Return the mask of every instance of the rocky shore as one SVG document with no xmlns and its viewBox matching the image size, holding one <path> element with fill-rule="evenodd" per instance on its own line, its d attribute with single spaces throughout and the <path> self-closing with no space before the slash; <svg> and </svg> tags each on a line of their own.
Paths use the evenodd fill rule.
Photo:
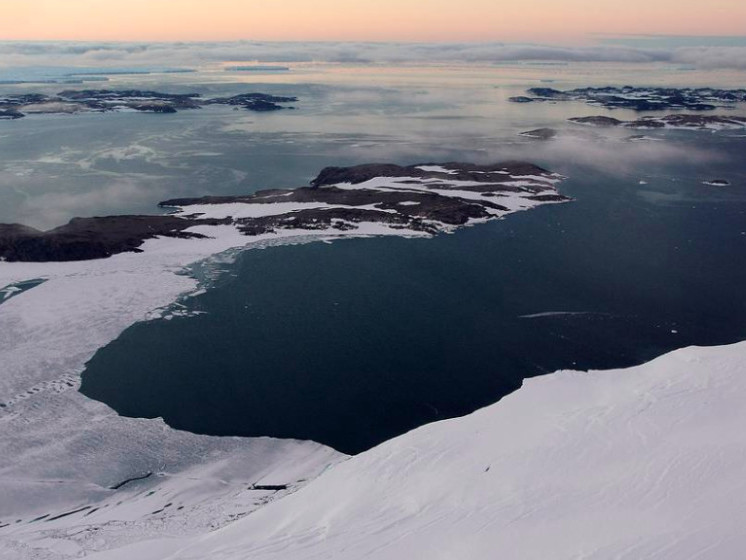
<svg viewBox="0 0 746 560">
<path fill-rule="evenodd" d="M 560 175 L 526 162 L 511 161 L 490 165 L 462 163 L 426 164 L 405 167 L 389 164 L 369 164 L 345 168 L 331 167 L 324 169 L 307 187 L 261 191 L 248 195 L 174 199 L 161 202 L 160 207 L 173 209 L 170 215 L 111 216 L 73 219 L 68 224 L 45 232 L 17 224 L 0 224 L 0 259 L 7 261 L 65 261 L 104 258 L 123 252 L 138 252 L 145 240 L 160 237 L 195 239 L 210 237 L 216 226 L 232 226 L 242 234 L 251 237 L 319 232 L 364 234 L 380 232 L 382 228 L 389 233 L 432 235 L 472 223 L 496 218 L 541 204 L 570 200 L 557 192 L 556 184 L 563 179 Z"/>
</svg>

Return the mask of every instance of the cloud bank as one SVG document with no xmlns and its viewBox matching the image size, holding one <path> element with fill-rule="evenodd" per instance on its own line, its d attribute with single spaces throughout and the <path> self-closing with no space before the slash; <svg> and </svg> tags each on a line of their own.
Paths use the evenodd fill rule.
<svg viewBox="0 0 746 560">
<path fill-rule="evenodd" d="M 578 47 L 526 44 L 484 43 L 386 43 L 316 42 L 309 43 L 241 41 L 236 42 L 164 43 L 28 42 L 0 42 L 0 67 L 25 66 L 91 66 L 95 67 L 150 66 L 193 66 L 225 61 L 254 60 L 262 62 L 398 63 L 497 63 L 530 61 L 583 62 L 667 63 L 689 65 L 699 68 L 719 68 L 746 69 L 746 46 L 686 46 L 666 48 L 651 48 L 606 44 Z"/>
</svg>

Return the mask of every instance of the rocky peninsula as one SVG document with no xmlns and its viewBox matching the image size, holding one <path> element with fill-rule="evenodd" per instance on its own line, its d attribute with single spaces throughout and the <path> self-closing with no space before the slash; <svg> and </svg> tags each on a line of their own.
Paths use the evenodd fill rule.
<svg viewBox="0 0 746 560">
<path fill-rule="evenodd" d="M 485 221 L 542 204 L 569 201 L 555 187 L 564 177 L 533 164 L 519 161 L 509 161 L 490 165 L 478 165 L 466 163 L 423 164 L 403 167 L 391 164 L 368 164 L 351 167 L 330 167 L 323 170 L 306 188 L 266 190 L 243 196 L 214 196 L 165 200 L 159 206 L 173 210 L 167 215 L 112 216 L 73 219 L 66 225 L 47 231 L 41 231 L 18 224 L 0 224 L 0 259 L 7 261 L 66 261 L 105 258 L 121 252 L 139 252 L 144 241 L 158 237 L 197 239 L 220 235 L 222 226 L 229 226 L 244 236 L 267 239 L 280 236 L 327 233 L 331 235 L 349 234 L 354 235 L 432 235 L 453 230 L 461 226 Z"/>
</svg>

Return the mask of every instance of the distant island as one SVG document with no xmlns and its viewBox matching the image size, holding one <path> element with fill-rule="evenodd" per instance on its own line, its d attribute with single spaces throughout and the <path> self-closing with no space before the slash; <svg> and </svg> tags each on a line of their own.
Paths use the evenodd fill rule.
<svg viewBox="0 0 746 560">
<path fill-rule="evenodd" d="M 600 127 L 622 127 L 638 129 L 665 129 L 716 130 L 746 128 L 746 117 L 714 115 L 673 114 L 659 117 L 648 116 L 632 121 L 626 121 L 606 116 L 571 117 L 569 121 L 579 124 Z"/>
<path fill-rule="evenodd" d="M 214 196 L 166 200 L 160 203 L 161 207 L 173 209 L 173 214 L 75 218 L 65 225 L 45 232 L 18 224 L 0 224 L 0 261 L 66 261 L 105 258 L 121 252 L 140 252 L 143 241 L 157 237 L 201 239 L 221 234 L 219 226 L 231 226 L 244 236 L 268 238 L 315 233 L 366 235 L 376 234 L 431 235 L 473 223 L 482 222 L 542 204 L 564 202 L 570 199 L 557 192 L 556 185 L 564 177 L 533 164 L 519 161 L 511 161 L 490 165 L 478 165 L 466 163 L 425 164 L 404 167 L 391 164 L 369 164 L 350 167 L 331 167 L 323 169 L 307 188 L 266 190 L 243 196 Z"/>
<path fill-rule="evenodd" d="M 550 128 L 541 128 L 522 132 L 521 131 L 520 135 L 526 137 L 534 139 L 543 140 L 549 140 L 557 136 L 557 130 Z"/>
<path fill-rule="evenodd" d="M 229 97 L 203 98 L 197 93 L 171 94 L 147 90 L 99 90 L 88 89 L 84 90 L 66 90 L 52 96 L 36 93 L 9 95 L 0 98 L 0 120 L 18 119 L 28 114 L 67 114 L 91 112 L 134 111 L 156 113 L 174 113 L 180 110 L 197 109 L 209 105 L 230 105 L 252 111 L 262 112 L 279 110 L 287 108 L 284 104 L 298 102 L 296 97 L 279 96 L 254 92 L 241 94 Z"/>
<path fill-rule="evenodd" d="M 610 109 L 623 108 L 638 111 L 654 111 L 672 109 L 680 109 L 698 111 L 707 111 L 741 102 L 746 102 L 746 89 L 686 88 L 672 88 L 623 86 L 625 87 L 588 87 L 562 91 L 552 88 L 540 87 L 528 89 L 525 96 L 511 96 L 510 101 L 517 103 L 525 103 L 549 101 L 582 101 L 592 105 L 602 106 Z"/>
</svg>

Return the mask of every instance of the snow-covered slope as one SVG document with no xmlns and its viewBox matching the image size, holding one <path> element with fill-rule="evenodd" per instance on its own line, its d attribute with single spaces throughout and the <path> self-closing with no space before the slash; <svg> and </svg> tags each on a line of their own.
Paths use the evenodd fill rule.
<svg viewBox="0 0 746 560">
<path fill-rule="evenodd" d="M 185 547 L 169 559 L 253 560 L 376 559 L 490 559 L 551 560 L 742 559 L 746 543 L 746 342 L 726 347 L 681 349 L 636 368 L 587 373 L 567 371 L 526 381 L 523 388 L 498 403 L 465 417 L 427 425 L 338 465 L 300 491 Z"/>
</svg>

